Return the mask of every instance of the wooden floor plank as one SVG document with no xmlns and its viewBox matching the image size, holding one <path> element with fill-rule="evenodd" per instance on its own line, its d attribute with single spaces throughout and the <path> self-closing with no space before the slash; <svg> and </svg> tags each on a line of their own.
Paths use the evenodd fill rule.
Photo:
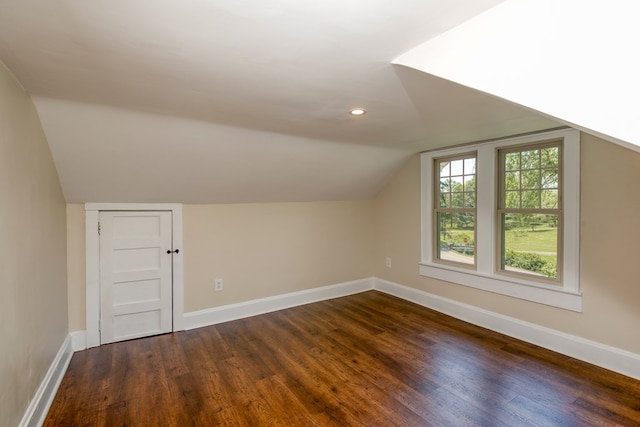
<svg viewBox="0 0 640 427">
<path fill-rule="evenodd" d="M 188 331 L 112 344 L 75 353 L 43 425 L 50 426 L 384 426 L 640 426 L 640 381 L 498 334 L 380 292 L 372 291 Z"/>
</svg>

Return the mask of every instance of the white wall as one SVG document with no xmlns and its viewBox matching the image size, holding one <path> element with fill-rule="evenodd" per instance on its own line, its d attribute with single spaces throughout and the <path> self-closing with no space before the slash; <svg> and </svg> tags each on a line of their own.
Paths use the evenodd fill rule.
<svg viewBox="0 0 640 427">
<path fill-rule="evenodd" d="M 571 126 L 633 149 L 640 152 L 640 126 L 635 106 L 640 95 L 640 86 L 637 82 L 640 71 L 640 63 L 634 54 L 640 35 L 640 27 L 637 23 L 638 2 L 626 0 L 592 1 L 573 0 L 509 0 L 430 40 L 400 56 L 393 63 L 407 66 L 504 99 L 526 107 Z"/>
</svg>

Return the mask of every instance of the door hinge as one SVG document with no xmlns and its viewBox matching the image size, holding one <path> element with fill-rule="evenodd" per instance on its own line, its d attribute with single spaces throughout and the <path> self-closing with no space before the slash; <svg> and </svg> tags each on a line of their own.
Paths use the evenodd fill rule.
<svg viewBox="0 0 640 427">
<path fill-rule="evenodd" d="M 98 235 L 100 235 L 101 231 L 101 225 L 99 221 L 98 224 L 98 228 L 97 232 L 98 230 Z"/>
</svg>

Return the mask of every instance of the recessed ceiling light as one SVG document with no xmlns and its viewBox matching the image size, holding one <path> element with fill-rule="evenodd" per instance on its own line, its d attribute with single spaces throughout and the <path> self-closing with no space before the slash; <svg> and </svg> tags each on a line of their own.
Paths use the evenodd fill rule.
<svg viewBox="0 0 640 427">
<path fill-rule="evenodd" d="M 367 112 L 367 110 L 363 108 L 358 107 L 351 110 L 350 110 L 349 114 L 353 116 L 361 116 L 366 114 Z"/>
</svg>

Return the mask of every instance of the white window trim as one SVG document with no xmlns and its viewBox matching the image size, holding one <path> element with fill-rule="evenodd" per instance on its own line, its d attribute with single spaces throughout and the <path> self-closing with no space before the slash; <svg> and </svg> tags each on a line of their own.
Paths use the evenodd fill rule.
<svg viewBox="0 0 640 427">
<path fill-rule="evenodd" d="M 181 250 L 180 254 L 184 255 L 183 243 L 182 204 L 112 203 L 85 203 L 85 240 L 86 276 L 86 348 L 100 346 L 100 332 L 99 328 L 100 314 L 100 285 L 98 224 L 100 211 L 172 211 L 173 246 Z M 184 306 L 183 256 L 174 257 L 173 262 L 173 331 L 183 330 Z"/>
<path fill-rule="evenodd" d="M 420 267 L 421 275 L 457 284 L 582 313 L 582 296 L 579 285 L 580 261 L 579 255 L 580 243 L 580 133 L 574 129 L 553 131 L 422 153 L 421 166 L 422 253 Z M 502 147 L 534 143 L 557 138 L 563 138 L 563 257 L 563 281 L 561 285 L 548 285 L 537 281 L 503 275 L 496 272 L 496 224 L 495 220 L 497 191 L 496 182 L 497 150 Z M 433 262 L 433 168 L 435 158 L 466 153 L 470 151 L 477 151 L 477 171 L 476 270 Z"/>
</svg>

